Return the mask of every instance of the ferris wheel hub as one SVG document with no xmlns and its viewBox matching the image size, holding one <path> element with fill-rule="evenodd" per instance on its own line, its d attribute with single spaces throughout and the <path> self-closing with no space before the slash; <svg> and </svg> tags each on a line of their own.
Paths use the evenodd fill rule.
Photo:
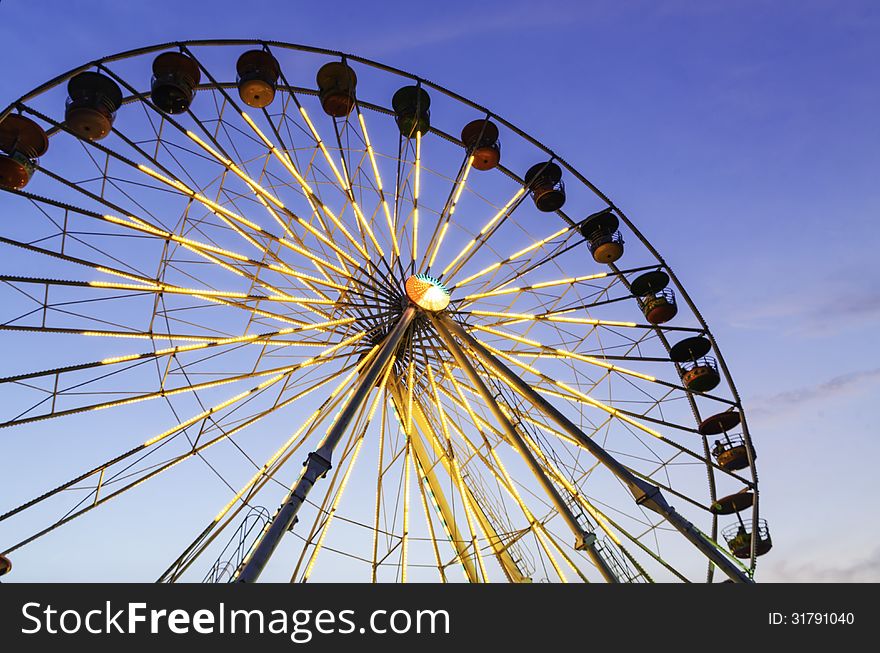
<svg viewBox="0 0 880 653">
<path fill-rule="evenodd" d="M 437 279 L 425 274 L 417 274 L 409 277 L 405 283 L 406 295 L 413 304 L 426 311 L 436 312 L 444 310 L 450 304 L 450 294 L 447 288 Z"/>
</svg>

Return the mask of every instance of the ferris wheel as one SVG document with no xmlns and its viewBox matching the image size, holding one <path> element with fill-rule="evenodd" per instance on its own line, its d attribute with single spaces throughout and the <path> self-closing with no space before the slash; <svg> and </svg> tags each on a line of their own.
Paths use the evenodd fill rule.
<svg viewBox="0 0 880 653">
<path fill-rule="evenodd" d="M 586 582 L 749 581 L 773 541 L 759 510 L 755 454 L 739 395 L 709 328 L 669 266 L 623 211 L 557 154 L 495 113 L 432 82 L 357 56 L 287 43 L 239 40 L 176 42 L 129 51 L 81 66 L 35 89 L 0 113 L 0 200 L 2 206 L 0 336 L 4 343 L 0 419 L 7 466 L 0 509 L 0 572 L 28 574 L 34 548 L 87 560 L 97 539 L 116 541 L 164 582 L 286 580 Z M 125 539 L 144 524 L 156 537 L 149 544 Z"/>
</svg>

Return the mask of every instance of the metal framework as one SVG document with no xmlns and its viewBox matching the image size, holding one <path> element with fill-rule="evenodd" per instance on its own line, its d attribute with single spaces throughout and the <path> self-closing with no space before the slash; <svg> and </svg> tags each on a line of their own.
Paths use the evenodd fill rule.
<svg viewBox="0 0 880 653">
<path fill-rule="evenodd" d="M 267 40 L 168 42 L 115 55 L 77 67 L 23 96 L 0 114 L 21 113 L 44 127 L 51 142 L 27 187 L 2 193 L 0 337 L 6 351 L 0 426 L 8 431 L 8 460 L 23 461 L 2 483 L 10 505 L 0 517 L 0 550 L 24 573 L 43 543 L 62 547 L 56 528 L 105 523 L 105 538 L 121 542 L 146 527 L 177 547 L 173 556 L 156 546 L 160 582 L 207 578 L 253 582 L 264 573 L 289 580 L 646 582 L 724 578 L 752 582 L 759 538 L 742 564 L 719 542 L 718 498 L 743 488 L 755 497 L 743 524 L 759 534 L 758 484 L 753 447 L 740 398 L 709 327 L 670 267 L 621 209 L 553 151 L 488 109 L 427 80 L 354 55 Z M 113 79 L 125 96 L 108 137 L 99 140 L 78 139 L 64 119 L 65 81 L 89 69 Z M 169 49 L 193 58 L 202 78 L 185 113 L 161 112 L 150 95 L 149 62 Z M 246 105 L 238 94 L 234 60 L 245 49 L 265 49 L 281 64 L 273 103 L 261 110 Z M 723 383 L 703 393 L 688 389 L 670 353 L 675 342 L 694 335 L 708 339 Z M 320 65 L 339 60 L 358 72 L 356 101 L 348 116 L 325 116 L 313 80 Z M 736 410 L 749 464 L 734 470 L 719 463 L 698 426 L 711 414 Z M 679 298 L 679 316 L 660 325 L 648 322 L 630 286 L 637 276 L 656 270 L 666 272 Z M 620 262 L 595 264 L 579 225 L 603 209 L 615 213 L 630 244 Z M 508 161 L 524 169 L 536 162 L 553 161 L 565 174 L 567 203 L 554 213 L 538 212 L 527 183 Z M 505 159 L 492 171 L 479 170 L 457 131 L 476 118 L 499 126 Z M 431 93 L 431 129 L 405 135 L 396 123 L 390 94 L 408 84 Z M 421 307 L 407 289 L 416 276 L 450 295 L 441 311 Z M 97 510 L 124 493 L 132 511 Z M 202 511 L 212 502 L 223 506 L 211 520 Z M 100 557 L 100 541 L 80 553 Z M 254 514 L 272 516 L 254 528 Z"/>
</svg>

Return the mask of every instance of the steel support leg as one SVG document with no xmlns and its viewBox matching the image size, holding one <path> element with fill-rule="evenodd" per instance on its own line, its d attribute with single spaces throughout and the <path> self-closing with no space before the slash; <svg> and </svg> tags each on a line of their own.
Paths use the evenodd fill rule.
<svg viewBox="0 0 880 653">
<path fill-rule="evenodd" d="M 454 478 L 453 464 L 447 453 L 440 445 L 438 434 L 426 417 L 426 413 L 420 400 L 414 396 L 413 407 L 413 417 L 417 426 L 411 440 L 415 454 L 426 473 L 433 494 L 437 496 L 440 489 L 427 448 L 418 430 L 421 430 L 425 438 L 429 440 L 434 454 L 450 477 Z M 522 583 L 531 582 L 531 579 L 525 576 L 507 549 L 488 516 L 467 485 L 462 483 L 477 520 L 488 537 L 489 543 L 510 582 Z M 455 548 L 466 569 L 469 579 L 473 570 L 473 582 L 477 582 L 473 561 L 461 545 L 462 539 L 457 535 L 458 541 L 453 542 Z M 396 379 L 392 387 L 392 393 L 398 413 L 404 415 L 404 392 Z M 444 517 L 449 524 L 452 517 L 451 512 Z M 451 526 L 457 534 L 457 525 L 451 520 Z"/>
<path fill-rule="evenodd" d="M 620 581 L 595 548 L 595 534 L 586 532 L 545 473 L 518 431 L 513 426 L 501 410 L 494 397 L 472 365 L 470 361 L 454 338 L 448 325 L 459 326 L 444 315 L 437 317 L 432 316 L 431 320 L 439 335 L 459 366 L 465 373 L 484 401 L 503 430 L 514 444 L 535 476 L 555 505 L 558 511 L 575 536 L 575 548 L 586 551 L 607 582 L 616 583 Z"/>
<path fill-rule="evenodd" d="M 449 336 L 454 335 L 493 366 L 516 391 L 552 419 L 583 447 L 593 455 L 629 488 L 635 499 L 636 503 L 661 515 L 675 528 L 731 579 L 737 582 L 750 583 L 754 581 L 747 574 L 730 560 L 689 521 L 668 504 L 659 488 L 637 477 L 584 433 L 578 427 L 476 340 L 457 323 L 445 314 L 434 319 L 434 323 L 444 340 L 452 340 Z"/>
<path fill-rule="evenodd" d="M 366 403 L 380 376 L 394 356 L 416 313 L 415 306 L 406 308 L 395 326 L 387 336 L 376 356 L 363 370 L 355 386 L 351 397 L 317 449 L 309 454 L 301 475 L 236 572 L 234 582 L 255 582 L 273 554 L 285 532 L 291 528 L 298 512 L 313 486 L 331 467 L 333 451 L 350 425 L 351 421 Z"/>
</svg>

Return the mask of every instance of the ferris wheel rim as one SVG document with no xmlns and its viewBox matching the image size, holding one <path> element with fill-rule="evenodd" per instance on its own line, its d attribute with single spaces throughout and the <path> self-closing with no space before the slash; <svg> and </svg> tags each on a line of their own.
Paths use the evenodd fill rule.
<svg viewBox="0 0 880 653">
<path fill-rule="evenodd" d="M 79 72 L 111 62 L 175 47 L 257 45 L 282 48 L 315 54 L 337 57 L 362 64 L 412 80 L 445 94 L 454 100 L 486 114 L 487 118 L 494 119 L 548 155 L 551 161 L 557 162 L 618 214 L 622 220 L 658 262 L 659 267 L 666 271 L 710 340 L 727 384 L 734 398 L 734 405 L 741 413 L 743 434 L 751 457 L 751 440 L 740 398 L 730 372 L 712 333 L 696 306 L 674 272 L 644 235 L 614 203 L 570 164 L 533 137 L 488 109 L 435 83 L 402 70 L 362 57 L 328 49 L 296 44 L 255 39 L 207 39 L 197 40 L 177 41 L 137 48 L 104 57 L 74 68 L 25 94 L 0 113 L 0 120 L 30 99 L 63 82 Z M 751 487 L 755 494 L 755 515 L 757 515 L 757 473 L 753 462 L 750 466 L 752 477 Z M 461 146 L 459 140 L 432 127 L 431 131 Z M 655 332 L 668 349 L 669 345 L 661 326 L 655 326 Z M 387 108 L 362 102 L 365 108 L 390 113 Z M 716 500 L 711 468 L 709 469 L 711 500 Z M 609 267 L 626 283 L 626 276 L 612 263 Z M 506 170 L 508 176 L 522 184 L 522 178 Z M 709 461 L 708 442 L 704 440 L 706 451 L 705 459 Z M 717 525 L 717 518 L 713 516 L 713 538 Z M 700 416 L 694 407 L 696 423 L 700 423 Z M 304 90 L 289 86 L 288 92 Z M 214 88 L 216 84 L 205 84 L 209 88 Z M 756 560 L 752 555 L 752 570 Z M 689 400 L 693 403 L 693 396 L 689 394 Z"/>
</svg>

